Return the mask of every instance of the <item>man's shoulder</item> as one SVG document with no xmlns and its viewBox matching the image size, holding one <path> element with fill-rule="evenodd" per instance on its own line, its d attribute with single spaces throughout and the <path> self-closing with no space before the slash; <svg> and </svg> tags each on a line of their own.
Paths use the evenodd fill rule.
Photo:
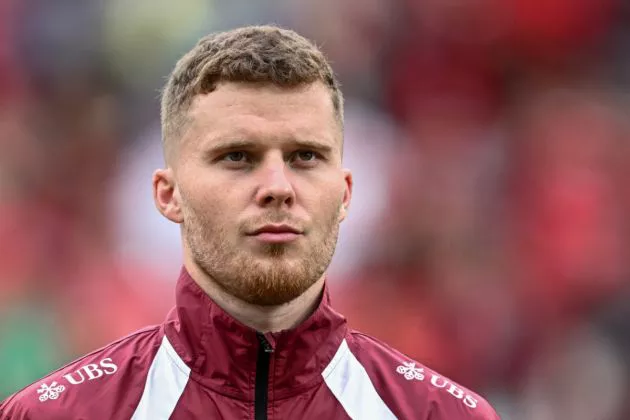
<svg viewBox="0 0 630 420">
<path fill-rule="evenodd" d="M 348 345 L 353 354 L 366 371 L 375 389 L 387 406 L 389 406 L 398 418 L 463 419 L 494 420 L 499 418 L 495 411 L 483 397 L 407 356 L 383 342 L 375 338 L 357 331 L 350 331 L 347 337 Z"/>
<path fill-rule="evenodd" d="M 143 387 L 141 386 L 163 336 L 163 329 L 159 325 L 144 328 L 124 337 L 73 361 L 22 389 L 0 404 L 0 420 L 10 419 L 43 418 L 49 419 L 64 418 L 71 413 L 93 413 L 97 403 L 105 419 L 108 406 L 121 402 L 112 400 L 124 396 L 134 398 L 123 390 L 140 388 L 137 398 L 139 400 Z M 96 417 L 101 418 L 101 413 Z"/>
</svg>

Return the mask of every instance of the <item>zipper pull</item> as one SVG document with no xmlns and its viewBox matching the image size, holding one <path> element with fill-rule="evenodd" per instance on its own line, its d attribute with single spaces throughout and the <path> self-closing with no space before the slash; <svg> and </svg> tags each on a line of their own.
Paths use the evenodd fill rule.
<svg viewBox="0 0 630 420">
<path fill-rule="evenodd" d="M 257 336 L 259 340 L 260 344 L 264 350 L 265 353 L 273 353 L 274 350 L 271 344 L 265 336 L 264 334 L 257 332 Z"/>
</svg>

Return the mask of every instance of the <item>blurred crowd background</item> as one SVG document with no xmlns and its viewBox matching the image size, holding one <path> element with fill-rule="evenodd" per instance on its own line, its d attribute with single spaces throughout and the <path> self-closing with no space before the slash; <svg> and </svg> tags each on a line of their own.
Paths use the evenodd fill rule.
<svg viewBox="0 0 630 420">
<path fill-rule="evenodd" d="M 329 279 L 334 302 L 354 327 L 381 338 L 416 359 L 486 396 L 505 419 L 621 420 L 630 418 L 630 123 L 630 3 L 619 0 L 177 0 L 1 0 L 0 5 L 0 399 L 68 361 L 144 325 L 160 322 L 174 301 L 173 288 L 181 262 L 178 228 L 160 217 L 152 204 L 150 176 L 162 163 L 158 106 L 160 89 L 177 58 L 206 33 L 246 24 L 274 23 L 293 28 L 317 42 L 333 63 L 347 95 L 345 165 L 354 171 L 356 186 L 350 216 L 344 224 Z"/>
</svg>

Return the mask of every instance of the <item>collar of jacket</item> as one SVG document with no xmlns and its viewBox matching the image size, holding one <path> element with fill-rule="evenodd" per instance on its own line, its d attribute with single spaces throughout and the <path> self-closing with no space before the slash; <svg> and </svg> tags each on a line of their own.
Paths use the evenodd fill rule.
<svg viewBox="0 0 630 420">
<path fill-rule="evenodd" d="M 176 306 L 169 314 L 164 325 L 165 334 L 182 360 L 191 368 L 191 379 L 224 395 L 249 401 L 254 399 L 256 364 L 260 343 L 255 330 L 242 324 L 224 311 L 199 287 L 183 267 L 176 288 Z M 322 372 L 332 359 L 345 336 L 347 327 L 345 318 L 332 308 L 327 287 L 325 287 L 320 303 L 314 313 L 295 329 L 264 334 L 273 349 L 269 370 L 269 395 L 277 400 L 295 395 L 322 382 Z"/>
</svg>

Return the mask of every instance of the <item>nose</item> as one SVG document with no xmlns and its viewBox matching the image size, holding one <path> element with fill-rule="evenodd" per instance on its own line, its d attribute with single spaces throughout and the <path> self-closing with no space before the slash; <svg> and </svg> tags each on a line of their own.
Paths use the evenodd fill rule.
<svg viewBox="0 0 630 420">
<path fill-rule="evenodd" d="M 280 207 L 284 205 L 291 207 L 295 200 L 295 192 L 292 184 L 289 179 L 287 171 L 290 170 L 287 166 L 281 156 L 277 158 L 269 159 L 269 162 L 261 167 L 260 174 L 260 185 L 256 195 L 256 201 L 262 207 L 268 207 L 273 206 Z"/>
</svg>

